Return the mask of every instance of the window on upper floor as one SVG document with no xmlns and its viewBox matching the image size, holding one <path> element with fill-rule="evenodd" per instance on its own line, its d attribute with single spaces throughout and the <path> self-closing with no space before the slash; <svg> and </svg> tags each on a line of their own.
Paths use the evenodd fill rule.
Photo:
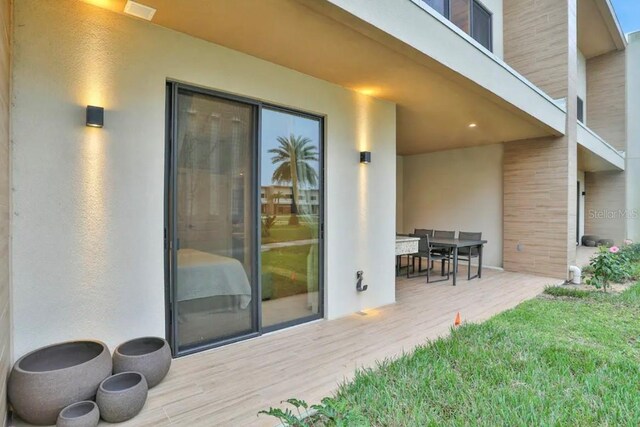
<svg viewBox="0 0 640 427">
<path fill-rule="evenodd" d="M 490 12 L 476 0 L 473 0 L 471 7 L 471 36 L 482 45 L 489 50 L 492 51 L 492 16 Z"/>
<path fill-rule="evenodd" d="M 477 42 L 492 52 L 492 13 L 477 0 L 422 0 L 422 2 L 431 7 L 477 41 Z"/>
<path fill-rule="evenodd" d="M 584 103 L 582 99 L 578 96 L 577 99 L 577 120 L 582 123 L 584 124 Z"/>
<path fill-rule="evenodd" d="M 442 15 L 447 18 L 449 18 L 449 0 L 421 0 Z"/>
</svg>

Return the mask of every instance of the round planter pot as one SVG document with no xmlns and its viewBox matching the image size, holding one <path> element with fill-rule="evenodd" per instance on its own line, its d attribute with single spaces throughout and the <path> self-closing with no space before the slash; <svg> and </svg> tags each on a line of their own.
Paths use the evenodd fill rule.
<svg viewBox="0 0 640 427">
<path fill-rule="evenodd" d="M 101 417 L 106 421 L 112 423 L 122 422 L 131 419 L 141 411 L 146 401 L 148 390 L 147 383 L 144 376 L 138 372 L 123 372 L 112 376 L 104 380 L 99 386 L 96 398 L 96 402 L 99 408 Z"/>
<path fill-rule="evenodd" d="M 71 341 L 40 348 L 21 357 L 14 365 L 8 381 L 8 398 L 18 416 L 29 423 L 39 425 L 53 425 L 62 409 L 76 402 L 92 399 L 96 394 L 99 384 L 112 373 L 112 359 L 108 349 L 104 343 L 97 341 Z"/>
<path fill-rule="evenodd" d="M 128 341 L 122 344 L 115 349 L 113 356 L 113 363 L 114 373 L 127 372 L 139 372 L 144 375 L 149 388 L 152 388 L 162 381 L 170 369 L 172 359 L 170 349 L 168 344 L 165 339 L 154 337 L 144 337 Z"/>
<path fill-rule="evenodd" d="M 99 422 L 100 415 L 98 407 L 96 403 L 92 401 L 81 401 L 68 406 L 61 411 L 57 420 L 56 427 L 96 427 Z"/>
</svg>

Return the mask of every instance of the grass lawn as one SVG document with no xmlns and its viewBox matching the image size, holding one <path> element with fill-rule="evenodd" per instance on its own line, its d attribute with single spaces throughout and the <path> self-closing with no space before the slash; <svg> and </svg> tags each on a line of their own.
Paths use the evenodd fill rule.
<svg viewBox="0 0 640 427">
<path fill-rule="evenodd" d="M 599 425 L 640 426 L 640 283 L 622 294 L 616 295 L 598 293 L 574 298 L 564 294 L 561 298 L 531 300 L 482 324 L 463 325 L 446 338 L 440 339 L 394 361 L 383 362 L 377 369 L 359 372 L 352 382 L 341 387 L 330 405 L 349 414 L 350 424 L 381 426 L 477 425 L 499 426 L 542 425 L 593 426 Z"/>
<path fill-rule="evenodd" d="M 271 249 L 261 254 L 262 262 L 262 271 L 266 274 L 271 274 L 271 279 L 272 293 L 270 297 L 275 299 L 308 292 L 307 277 L 307 258 L 309 254 L 311 245 L 300 245 Z"/>
</svg>

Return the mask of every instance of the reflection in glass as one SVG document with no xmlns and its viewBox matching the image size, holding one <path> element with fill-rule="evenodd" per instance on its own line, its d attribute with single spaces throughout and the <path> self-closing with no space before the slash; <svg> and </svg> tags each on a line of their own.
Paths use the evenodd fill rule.
<svg viewBox="0 0 640 427">
<path fill-rule="evenodd" d="M 267 327 L 320 314 L 319 301 L 319 278 L 320 184 L 321 180 L 320 149 L 321 120 L 278 110 L 263 109 L 261 136 L 261 214 L 262 225 L 261 248 L 262 324 Z"/>
<path fill-rule="evenodd" d="M 253 260 L 251 241 L 252 207 L 251 198 L 253 176 L 251 158 L 254 126 L 253 107 L 243 104 L 181 89 L 178 94 L 176 151 L 177 157 L 176 188 L 174 198 L 176 204 L 177 248 L 177 266 L 175 296 L 177 303 L 177 340 L 180 351 L 193 347 L 251 332 L 253 321 L 251 276 Z"/>
</svg>

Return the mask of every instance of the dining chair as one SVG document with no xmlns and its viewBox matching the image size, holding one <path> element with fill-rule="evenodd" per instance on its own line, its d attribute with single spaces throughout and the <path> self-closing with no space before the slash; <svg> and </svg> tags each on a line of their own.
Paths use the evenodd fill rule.
<svg viewBox="0 0 640 427">
<path fill-rule="evenodd" d="M 425 257 L 427 260 L 427 270 L 426 268 L 427 283 L 434 283 L 449 280 L 451 271 L 451 265 L 449 257 L 444 257 L 441 255 L 432 253 L 429 235 L 423 235 L 421 236 L 415 236 L 420 238 L 418 246 L 419 246 L 418 252 L 412 255 L 411 265 L 413 273 L 415 273 L 415 262 L 418 258 L 418 276 L 422 271 L 422 261 Z M 441 276 L 445 278 L 438 280 L 431 280 L 430 277 L 431 268 L 429 267 L 433 262 L 435 260 L 442 260 Z M 444 269 L 445 261 L 447 262 L 447 273 L 445 277 Z M 407 278 L 411 277 L 409 272 L 409 268 L 407 268 Z"/>
<path fill-rule="evenodd" d="M 430 237 L 433 237 L 434 235 L 434 230 L 432 229 L 414 229 L 414 235 L 418 236 L 422 236 L 426 235 Z"/>
<path fill-rule="evenodd" d="M 478 277 L 479 273 L 472 277 L 471 274 L 471 259 L 479 257 L 479 247 L 465 247 L 458 250 L 458 260 L 468 261 L 468 280 L 471 280 L 473 278 Z M 459 234 L 459 240 L 482 240 L 482 232 L 462 232 L 462 230 Z"/>
<path fill-rule="evenodd" d="M 433 238 L 436 239 L 440 238 L 441 239 L 455 239 L 456 232 L 452 231 L 434 230 Z M 451 249 L 447 248 L 436 248 L 432 249 L 432 253 L 439 257 L 451 256 Z M 442 259 L 442 268 L 444 268 L 444 258 L 440 258 Z M 433 268 L 433 265 L 430 266 Z"/>
<path fill-rule="evenodd" d="M 396 277 L 398 277 L 402 268 L 402 257 L 404 257 L 400 255 L 396 255 Z M 400 233 L 396 232 L 396 237 L 411 237 L 412 235 L 413 234 L 407 233 Z M 407 256 L 407 270 L 408 272 L 408 268 L 410 256 L 408 254 Z"/>
</svg>

